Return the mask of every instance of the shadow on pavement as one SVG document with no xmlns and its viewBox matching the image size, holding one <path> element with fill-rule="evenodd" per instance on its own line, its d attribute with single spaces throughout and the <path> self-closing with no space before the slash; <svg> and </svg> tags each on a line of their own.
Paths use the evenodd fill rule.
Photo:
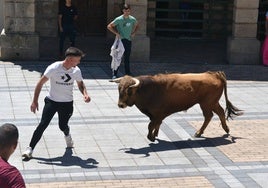
<svg viewBox="0 0 268 188">
<path fill-rule="evenodd" d="M 139 62 L 132 58 L 130 65 L 133 76 L 146 75 L 152 75 L 160 73 L 198 73 L 208 71 L 224 71 L 227 77 L 227 80 L 252 81 L 268 81 L 268 67 L 263 66 L 260 61 L 253 65 L 247 64 L 228 64 L 227 60 L 226 45 L 226 41 L 181 40 L 160 38 L 151 39 L 150 50 L 150 58 L 149 62 Z M 111 70 L 110 65 L 111 61 L 110 52 L 110 47 L 113 41 L 104 37 L 91 37 L 83 38 L 77 38 L 77 45 L 87 54 L 85 58 L 84 57 L 79 65 L 85 79 L 107 79 L 111 78 Z M 13 63 L 20 66 L 24 69 L 31 71 L 37 71 L 42 74 L 47 66 L 55 61 L 59 60 L 57 52 L 57 40 L 53 39 L 45 39 L 41 50 L 42 53 L 39 61 L 14 61 Z M 98 67 L 108 75 L 101 74 L 101 75 L 96 72 L 89 71 L 95 68 L 93 67 Z M 124 76 L 124 66 L 122 62 L 119 71 Z"/>
<path fill-rule="evenodd" d="M 151 151 L 152 152 L 157 152 L 181 149 L 202 148 L 211 147 L 215 147 L 219 146 L 232 144 L 236 142 L 237 139 L 244 139 L 240 137 L 234 137 L 227 134 L 221 137 L 209 138 L 202 137 L 195 140 L 190 140 L 171 141 L 167 141 L 159 139 L 157 139 L 158 143 L 150 143 L 148 147 L 138 148 L 137 149 L 133 148 L 126 148 L 120 149 L 125 151 L 125 153 L 137 155 L 143 154 L 145 158 L 146 157 L 150 156 Z"/>
<path fill-rule="evenodd" d="M 79 157 L 71 155 L 73 154 L 73 152 L 71 148 L 66 148 L 66 150 L 63 156 L 62 157 L 48 158 L 33 157 L 32 159 L 38 160 L 38 163 L 43 164 L 61 166 L 79 166 L 82 168 L 97 168 L 97 164 L 99 164 L 96 160 L 91 158 L 84 160 Z"/>
<path fill-rule="evenodd" d="M 228 80 L 241 81 L 268 81 L 268 67 L 261 65 L 240 65 L 218 64 L 207 64 L 187 63 L 178 61 L 177 63 L 154 63 L 156 62 L 147 63 L 131 62 L 131 70 L 133 76 L 148 75 L 152 75 L 162 73 L 199 73 L 209 71 L 224 71 Z M 79 66 L 82 72 L 84 79 L 110 79 L 111 75 L 110 62 L 92 62 L 82 61 Z M 36 71 L 41 74 L 45 71 L 46 67 L 52 63 L 52 61 L 14 61 L 13 64 L 16 65 L 21 66 L 21 69 L 30 71 L 31 72 Z M 99 74 L 93 71 L 97 66 L 99 71 L 101 69 L 106 74 Z M 123 64 L 120 68 L 120 75 L 124 75 L 124 70 Z"/>
</svg>

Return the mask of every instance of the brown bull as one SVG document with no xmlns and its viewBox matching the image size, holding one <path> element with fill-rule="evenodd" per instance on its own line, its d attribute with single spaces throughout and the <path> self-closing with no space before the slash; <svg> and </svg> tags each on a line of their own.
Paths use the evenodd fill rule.
<svg viewBox="0 0 268 188">
<path fill-rule="evenodd" d="M 155 137 L 157 137 L 162 120 L 173 113 L 181 111 L 185 111 L 194 105 L 199 104 L 203 113 L 204 119 L 203 125 L 195 134 L 196 137 L 200 137 L 203 133 L 213 116 L 213 112 L 219 116 L 222 126 L 226 133 L 229 133 L 229 129 L 226 123 L 226 119 L 242 114 L 241 110 L 237 109 L 228 99 L 227 92 L 227 85 L 225 73 L 220 71 L 218 72 L 214 72 L 179 74 L 161 74 L 153 76 L 140 76 L 135 78 L 130 76 L 126 76 L 110 81 L 118 83 L 119 96 L 118 107 L 123 108 L 135 105 L 143 113 L 149 117 L 151 122 L 149 123 L 148 128 L 149 132 L 147 138 L 151 141 L 155 141 Z M 226 111 L 218 104 L 224 90 L 226 105 Z"/>
</svg>

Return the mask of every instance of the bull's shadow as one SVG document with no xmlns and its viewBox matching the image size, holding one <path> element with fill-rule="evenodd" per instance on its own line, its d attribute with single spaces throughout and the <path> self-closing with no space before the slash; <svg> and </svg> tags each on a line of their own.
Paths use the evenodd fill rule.
<svg viewBox="0 0 268 188">
<path fill-rule="evenodd" d="M 150 143 L 148 147 L 138 148 L 139 149 L 131 148 L 126 148 L 120 149 L 125 151 L 125 153 L 142 155 L 142 154 L 146 157 L 150 156 L 151 151 L 152 152 L 157 152 L 181 149 L 197 148 L 204 147 L 202 148 L 210 147 L 214 147 L 223 145 L 227 145 L 235 143 L 237 139 L 244 139 L 240 137 L 234 137 L 227 134 L 221 137 L 210 138 L 202 137 L 194 140 L 190 140 L 168 141 L 157 139 L 157 143 Z"/>
<path fill-rule="evenodd" d="M 60 157 L 51 158 L 47 158 L 33 157 L 32 159 L 40 160 L 38 162 L 38 163 L 43 164 L 61 166 L 79 166 L 82 168 L 97 168 L 97 166 L 98 162 L 94 159 L 91 158 L 84 160 L 79 157 L 71 155 L 73 154 L 73 152 L 71 148 L 66 148 L 64 155 Z"/>
</svg>

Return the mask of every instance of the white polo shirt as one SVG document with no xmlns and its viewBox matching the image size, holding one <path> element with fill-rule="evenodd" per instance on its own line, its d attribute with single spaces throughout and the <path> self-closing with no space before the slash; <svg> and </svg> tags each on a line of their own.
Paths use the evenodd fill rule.
<svg viewBox="0 0 268 188">
<path fill-rule="evenodd" d="M 44 76 L 50 79 L 50 85 L 49 92 L 47 96 L 50 99 L 56 102 L 69 102 L 73 101 L 73 93 L 74 81 L 81 81 L 83 80 L 80 68 L 76 66 L 71 68 L 67 70 L 63 65 L 63 61 L 57 61 L 47 67 L 44 73 Z"/>
</svg>

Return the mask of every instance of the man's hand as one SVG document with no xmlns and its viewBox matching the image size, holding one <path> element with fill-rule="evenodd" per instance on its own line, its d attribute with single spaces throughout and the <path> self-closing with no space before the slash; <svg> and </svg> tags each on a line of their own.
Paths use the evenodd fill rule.
<svg viewBox="0 0 268 188">
<path fill-rule="evenodd" d="M 87 95 L 84 96 L 84 100 L 87 104 L 88 103 L 91 101 L 91 98 Z"/>
<path fill-rule="evenodd" d="M 131 33 L 131 38 L 134 38 L 135 36 L 135 32 Z"/>
<path fill-rule="evenodd" d="M 30 105 L 31 112 L 36 113 L 36 109 L 38 111 L 39 110 L 38 103 L 39 102 L 32 102 L 31 107 Z"/>
<path fill-rule="evenodd" d="M 120 39 L 121 37 L 119 33 L 116 33 L 116 38 Z"/>
</svg>

